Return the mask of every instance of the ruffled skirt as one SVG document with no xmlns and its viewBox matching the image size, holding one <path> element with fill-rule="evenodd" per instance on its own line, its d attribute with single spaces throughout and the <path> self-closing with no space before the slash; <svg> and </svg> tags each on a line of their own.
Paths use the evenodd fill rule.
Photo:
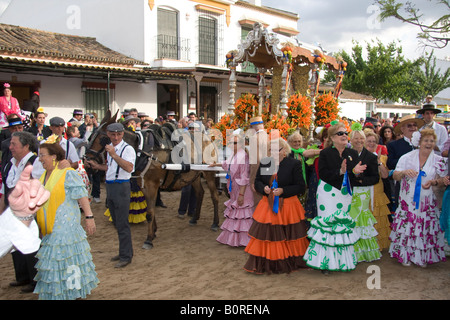
<svg viewBox="0 0 450 320">
<path fill-rule="evenodd" d="M 80 298 L 85 298 L 99 283 L 90 251 L 90 247 L 84 229 L 80 225 L 73 227 L 72 232 L 56 232 L 46 235 L 42 240 L 41 247 L 37 254 L 38 262 L 35 267 L 38 271 L 34 280 L 37 282 L 34 292 L 39 294 L 39 300 L 74 300 Z"/>
<path fill-rule="evenodd" d="M 389 217 L 391 214 L 389 207 L 390 201 L 384 192 L 383 182 L 379 182 L 378 184 L 374 186 L 374 196 L 373 215 L 377 222 L 374 226 L 378 234 L 377 237 L 378 244 L 381 250 L 389 248 L 390 244 L 389 236 L 391 232 L 391 228 L 389 220 Z"/>
<path fill-rule="evenodd" d="M 349 213 L 350 217 L 355 220 L 355 228 L 360 237 L 360 239 L 355 243 L 354 247 L 358 262 L 362 262 L 364 261 L 368 262 L 380 259 L 381 255 L 377 239 L 378 232 L 376 230 L 374 226 L 377 222 L 372 213 L 369 207 L 371 203 L 372 187 L 361 186 L 363 187 L 354 187 L 351 206 Z"/>
<path fill-rule="evenodd" d="M 392 231 L 390 236 L 391 242 L 389 250 L 390 256 L 397 259 L 401 263 L 406 263 L 411 262 L 417 265 L 422 266 L 446 260 L 444 249 L 444 233 L 441 229 L 439 221 L 439 211 L 435 204 L 436 200 L 422 201 L 419 209 L 409 210 L 409 206 L 404 204 L 405 201 L 400 198 L 399 203 L 392 225 Z M 429 205 L 424 206 L 423 202 L 428 202 Z M 419 210 L 426 206 L 426 210 Z"/>
<path fill-rule="evenodd" d="M 145 196 L 141 189 L 132 178 L 131 182 L 130 202 L 128 219 L 129 223 L 137 224 L 146 221 L 147 204 Z M 105 216 L 109 217 L 109 221 L 113 221 L 112 220 L 109 209 L 107 209 L 104 214 Z"/>
<path fill-rule="evenodd" d="M 248 233 L 253 221 L 252 218 L 254 207 L 249 205 L 241 207 L 239 207 L 234 199 L 230 199 L 224 203 L 225 207 L 224 215 L 225 219 L 221 226 L 222 231 L 216 240 L 219 242 L 233 247 L 246 246 L 250 240 Z"/>
<path fill-rule="evenodd" d="M 311 226 L 308 232 L 308 236 L 311 241 L 304 259 L 309 267 L 322 270 L 337 271 L 350 271 L 356 268 L 357 259 L 354 248 L 354 244 L 359 240 L 359 234 L 354 230 L 355 222 L 348 214 L 351 207 L 352 198 L 344 187 L 339 190 L 321 180 L 320 179 L 317 194 L 317 200 L 318 216 L 311 221 Z"/>
<path fill-rule="evenodd" d="M 285 198 L 282 206 L 277 214 L 273 213 L 272 209 L 269 204 L 268 198 L 264 196 L 259 203 L 254 212 L 253 217 L 253 222 L 249 231 L 250 240 L 245 250 L 250 255 L 244 267 L 246 271 L 258 274 L 285 273 L 289 273 L 305 266 L 303 258 L 309 243 L 307 238 L 304 211 L 297 196 Z"/>
</svg>

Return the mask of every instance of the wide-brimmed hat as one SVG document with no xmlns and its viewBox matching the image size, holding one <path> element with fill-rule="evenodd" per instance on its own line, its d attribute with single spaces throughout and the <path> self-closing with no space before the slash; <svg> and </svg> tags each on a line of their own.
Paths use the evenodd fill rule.
<svg viewBox="0 0 450 320">
<path fill-rule="evenodd" d="M 173 111 L 168 111 L 166 115 L 167 116 L 176 116 L 176 113 Z"/>
<path fill-rule="evenodd" d="M 138 117 L 148 117 L 148 115 L 144 112 L 138 112 Z"/>
<path fill-rule="evenodd" d="M 74 109 L 73 111 L 73 115 L 83 115 L 83 111 L 80 109 Z"/>
<path fill-rule="evenodd" d="M 19 125 L 23 125 L 23 123 L 21 119 L 22 118 L 17 117 L 13 117 L 13 118 L 8 119 L 8 125 L 3 127 L 6 128 L 11 127 Z"/>
<path fill-rule="evenodd" d="M 436 108 L 436 103 L 432 101 L 432 102 L 427 103 L 423 104 L 422 108 L 416 111 L 417 114 L 424 114 L 425 111 L 430 110 L 437 114 L 442 112 L 441 110 Z"/>
<path fill-rule="evenodd" d="M 408 115 L 401 118 L 399 122 L 395 125 L 394 129 L 394 133 L 397 134 L 401 133 L 401 128 L 404 124 L 411 123 L 416 123 L 418 128 L 422 127 L 425 123 L 423 119 L 418 118 L 417 119 L 415 114 L 410 114 L 412 115 Z"/>
<path fill-rule="evenodd" d="M 141 119 L 137 117 L 134 117 L 130 115 L 130 116 L 125 117 L 125 118 L 122 123 L 122 124 L 127 125 L 125 124 L 133 120 L 137 123 L 141 122 Z"/>
</svg>

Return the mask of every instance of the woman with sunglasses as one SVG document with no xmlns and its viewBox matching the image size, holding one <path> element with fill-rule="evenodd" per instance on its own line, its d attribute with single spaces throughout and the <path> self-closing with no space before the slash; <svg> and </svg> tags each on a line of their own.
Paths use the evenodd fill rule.
<svg viewBox="0 0 450 320">
<path fill-rule="evenodd" d="M 359 240 L 359 235 L 354 232 L 355 221 L 348 214 L 352 202 L 351 187 L 357 176 L 363 172 L 367 167 L 358 161 L 358 152 L 348 147 L 348 133 L 344 123 L 338 122 L 331 125 L 328 130 L 328 139 L 319 157 L 319 183 L 317 193 L 317 204 L 318 216 L 311 221 L 311 227 L 308 232 L 311 241 L 304 259 L 309 267 L 321 270 L 325 275 L 331 271 L 350 271 L 356 267 L 357 260 L 354 250 L 354 244 Z"/>
</svg>

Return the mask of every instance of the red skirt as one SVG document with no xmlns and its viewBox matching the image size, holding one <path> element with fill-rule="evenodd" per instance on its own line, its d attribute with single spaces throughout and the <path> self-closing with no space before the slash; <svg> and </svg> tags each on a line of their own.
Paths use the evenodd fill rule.
<svg viewBox="0 0 450 320">
<path fill-rule="evenodd" d="M 247 271 L 259 274 L 268 273 L 289 273 L 303 267 L 307 267 L 303 257 L 308 247 L 309 243 L 305 218 L 305 212 L 297 196 L 284 199 L 283 205 L 279 210 L 278 214 L 275 214 L 269 204 L 268 198 L 265 196 L 260 201 L 253 214 L 253 222 L 249 231 L 250 241 L 244 250 L 251 255 L 243 268 Z"/>
</svg>

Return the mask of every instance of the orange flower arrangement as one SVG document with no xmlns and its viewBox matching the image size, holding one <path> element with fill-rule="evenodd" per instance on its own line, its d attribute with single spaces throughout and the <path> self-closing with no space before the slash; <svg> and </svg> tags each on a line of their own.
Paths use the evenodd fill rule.
<svg viewBox="0 0 450 320">
<path fill-rule="evenodd" d="M 246 93 L 241 95 L 235 104 L 235 109 L 234 111 L 236 120 L 241 124 L 246 126 L 248 121 L 254 116 L 254 112 L 257 113 L 258 109 L 258 102 L 254 95 L 249 93 Z"/>
<path fill-rule="evenodd" d="M 331 92 L 317 96 L 315 100 L 315 115 L 316 119 L 315 124 L 317 126 L 323 126 L 329 123 L 334 120 L 338 119 L 339 108 L 337 99 L 332 96 Z"/>
<path fill-rule="evenodd" d="M 267 131 L 269 135 L 269 139 L 274 139 L 280 137 L 287 139 L 287 138 L 295 129 L 296 128 L 292 128 L 287 119 L 281 115 L 281 111 L 276 114 L 271 114 L 267 122 L 265 122 L 265 128 Z M 279 130 L 277 131 L 271 131 L 273 130 Z"/>
<path fill-rule="evenodd" d="M 300 94 L 301 93 L 296 93 L 290 97 L 287 104 L 288 108 L 288 120 L 292 128 L 307 128 L 310 126 L 312 113 L 311 103 L 309 98 Z"/>
<path fill-rule="evenodd" d="M 232 119 L 232 115 L 228 114 L 226 114 L 221 117 L 221 119 L 212 127 L 218 130 L 222 133 L 222 144 L 226 146 L 226 141 L 227 137 L 226 134 L 228 129 L 234 130 L 238 128 L 239 126 L 236 120 L 236 118 Z"/>
</svg>

